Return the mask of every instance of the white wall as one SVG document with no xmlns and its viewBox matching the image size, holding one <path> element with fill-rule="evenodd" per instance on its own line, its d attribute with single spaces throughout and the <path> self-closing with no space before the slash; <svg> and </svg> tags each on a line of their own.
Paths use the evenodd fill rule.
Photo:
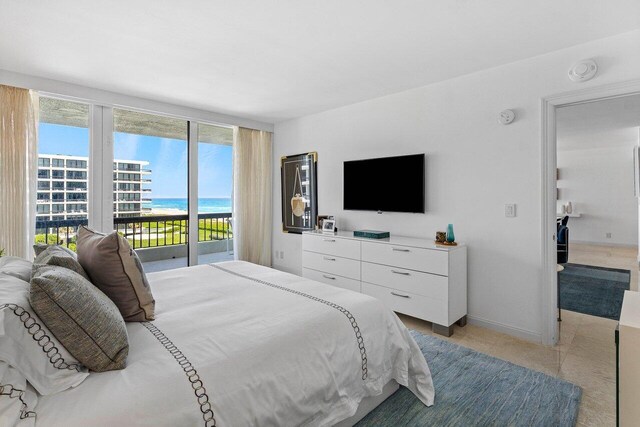
<svg viewBox="0 0 640 427">
<path fill-rule="evenodd" d="M 395 235 L 413 235 L 429 238 L 453 222 L 457 238 L 469 245 L 469 320 L 536 341 L 541 341 L 541 163 L 540 106 L 542 97 L 575 89 L 640 78 L 640 30 L 420 88 L 276 124 L 274 154 L 274 225 L 273 250 L 284 252 L 284 259 L 273 258 L 275 268 L 301 274 L 301 235 L 281 233 L 280 156 L 310 151 L 318 151 L 318 197 L 320 214 L 336 214 L 341 229 L 368 228 L 388 230 Z M 342 164 L 344 160 L 419 152 L 427 153 L 427 214 L 408 214 L 348 212 L 342 210 Z M 566 76 L 568 68 L 574 61 L 593 57 L 600 65 L 600 75 L 592 81 L 580 84 L 571 83 Z M 517 120 L 507 127 L 497 124 L 498 112 L 510 107 L 517 112 Z M 516 203 L 518 217 L 504 218 L 504 203 Z"/>
<path fill-rule="evenodd" d="M 573 150 L 559 150 L 557 154 L 557 164 L 560 171 L 558 186 L 560 190 L 561 204 L 571 201 L 575 212 L 581 213 L 581 218 L 569 218 L 570 242 L 580 242 L 632 246 L 638 246 L 638 200 L 634 194 L 633 161 L 633 142 L 626 146 L 608 147 Z M 611 233 L 611 238 L 606 237 L 606 233 Z M 560 148 L 562 141 L 558 140 L 558 145 Z"/>
</svg>

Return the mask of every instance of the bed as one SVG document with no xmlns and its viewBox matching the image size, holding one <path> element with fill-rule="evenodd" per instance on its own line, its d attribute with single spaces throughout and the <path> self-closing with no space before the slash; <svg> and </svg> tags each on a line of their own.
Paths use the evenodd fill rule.
<svg viewBox="0 0 640 427">
<path fill-rule="evenodd" d="M 130 346 L 126 370 L 90 374 L 78 387 L 48 396 L 38 396 L 36 426 L 213 426 L 307 426 L 351 425 L 396 389 L 398 384 L 408 387 L 425 405 L 433 405 L 434 392 L 430 371 L 420 350 L 396 315 L 374 298 L 246 262 L 234 261 L 148 274 L 156 302 L 156 321 L 127 324 Z"/>
</svg>

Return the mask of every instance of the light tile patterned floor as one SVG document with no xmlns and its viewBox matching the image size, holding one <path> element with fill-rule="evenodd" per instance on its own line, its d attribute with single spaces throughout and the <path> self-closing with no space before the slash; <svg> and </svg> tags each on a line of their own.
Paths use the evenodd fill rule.
<svg viewBox="0 0 640 427">
<path fill-rule="evenodd" d="M 560 339 L 557 346 L 549 347 L 522 340 L 494 331 L 469 324 L 463 328 L 455 326 L 454 334 L 449 338 L 436 336 L 493 356 L 564 379 L 582 387 L 583 393 L 578 422 L 578 427 L 595 426 L 602 427 L 615 426 L 615 354 L 614 331 L 618 322 L 611 320 L 563 310 L 560 325 Z M 631 270 L 631 290 L 638 290 L 638 274 L 637 249 L 573 244 L 570 250 L 570 262 L 575 263 L 627 269 Z M 406 316 L 399 315 L 406 326 L 426 334 L 432 334 L 430 323 Z"/>
</svg>

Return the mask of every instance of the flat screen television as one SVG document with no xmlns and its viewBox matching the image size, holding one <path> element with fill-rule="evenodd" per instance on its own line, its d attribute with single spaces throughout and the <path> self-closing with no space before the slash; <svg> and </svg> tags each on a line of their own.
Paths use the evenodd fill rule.
<svg viewBox="0 0 640 427">
<path fill-rule="evenodd" d="M 425 213 L 425 154 L 410 155 L 350 161 L 344 161 L 343 186 L 343 209 L 348 210 Z"/>
</svg>

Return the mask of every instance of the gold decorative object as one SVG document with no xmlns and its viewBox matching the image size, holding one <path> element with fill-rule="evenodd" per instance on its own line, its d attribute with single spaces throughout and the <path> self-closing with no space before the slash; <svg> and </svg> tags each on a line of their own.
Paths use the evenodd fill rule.
<svg viewBox="0 0 640 427">
<path fill-rule="evenodd" d="M 436 235 L 435 239 L 436 243 L 442 243 L 446 241 L 446 232 L 442 231 L 438 231 L 437 233 L 436 231 Z"/>
</svg>

